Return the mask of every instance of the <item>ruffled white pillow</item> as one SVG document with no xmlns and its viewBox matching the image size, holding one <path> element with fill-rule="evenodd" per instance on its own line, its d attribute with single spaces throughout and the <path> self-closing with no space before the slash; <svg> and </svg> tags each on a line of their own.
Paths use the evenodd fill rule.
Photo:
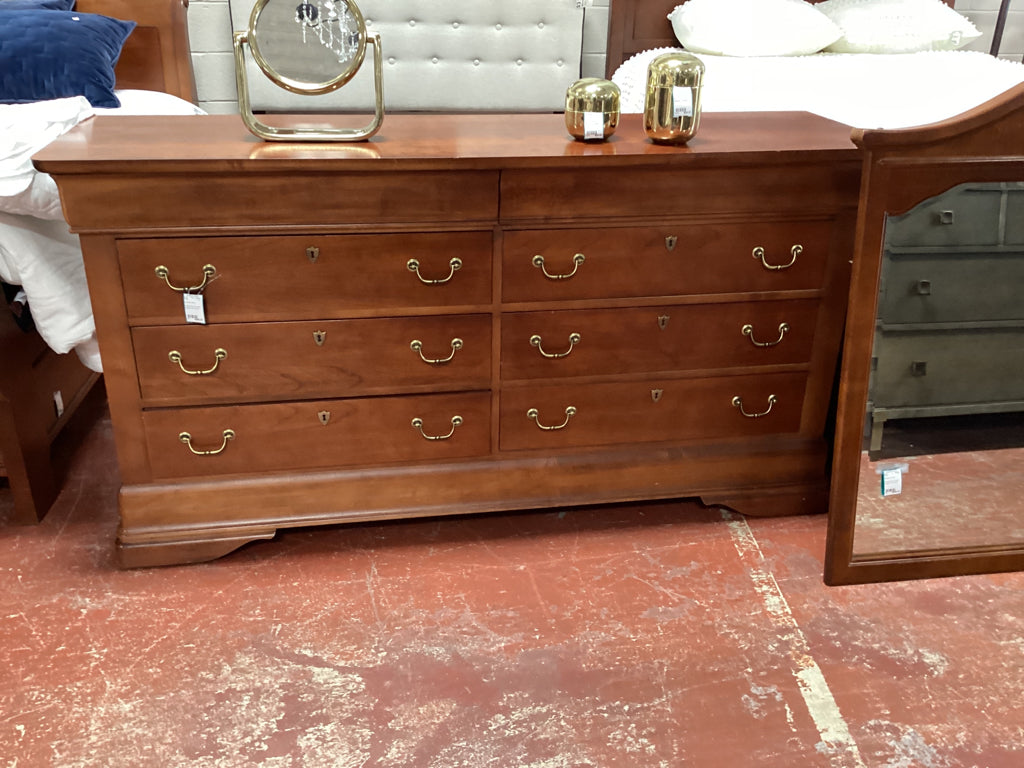
<svg viewBox="0 0 1024 768">
<path fill-rule="evenodd" d="M 792 56 L 816 53 L 839 39 L 842 31 L 814 6 L 802 0 L 690 0 L 676 8 L 668 15 L 676 37 L 684 48 L 694 52 L 744 57 L 767 56 Z"/>
<path fill-rule="evenodd" d="M 843 33 L 840 39 L 828 46 L 828 51 L 844 53 L 906 53 L 930 50 L 956 50 L 980 37 L 981 33 L 972 22 L 939 0 L 827 0 L 816 6 L 838 26 Z"/>
</svg>

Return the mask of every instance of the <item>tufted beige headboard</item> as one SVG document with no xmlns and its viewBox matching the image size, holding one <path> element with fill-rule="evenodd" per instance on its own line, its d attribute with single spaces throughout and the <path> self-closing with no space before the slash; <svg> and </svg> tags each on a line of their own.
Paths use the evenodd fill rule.
<svg viewBox="0 0 1024 768">
<path fill-rule="evenodd" d="M 558 111 L 564 109 L 565 89 L 580 76 L 584 11 L 577 7 L 577 0 L 356 0 L 371 33 L 380 33 L 383 51 L 383 87 L 386 109 L 393 111 L 431 110 Z M 334 94 L 314 97 L 295 95 L 273 85 L 249 60 L 248 74 L 254 111 L 308 111 L 373 108 L 372 64 L 368 60 L 354 79 Z M 246 29 L 254 0 L 230 0 L 233 29 Z"/>
</svg>

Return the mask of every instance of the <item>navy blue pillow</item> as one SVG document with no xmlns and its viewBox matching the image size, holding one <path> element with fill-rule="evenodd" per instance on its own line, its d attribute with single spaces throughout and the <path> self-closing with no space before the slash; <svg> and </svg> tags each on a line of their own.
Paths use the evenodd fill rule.
<svg viewBox="0 0 1024 768">
<path fill-rule="evenodd" d="M 74 7 L 75 0 L 0 0 L 0 11 L 25 10 L 58 10 L 69 11 Z"/>
<path fill-rule="evenodd" d="M 126 39 L 136 25 L 134 21 L 123 21 L 104 16 L 67 11 L 14 10 L 2 12 L 0 27 L 0 103 L 20 103 L 82 95 L 95 107 L 119 107 L 120 103 L 114 93 L 115 80 L 114 68 Z"/>
</svg>

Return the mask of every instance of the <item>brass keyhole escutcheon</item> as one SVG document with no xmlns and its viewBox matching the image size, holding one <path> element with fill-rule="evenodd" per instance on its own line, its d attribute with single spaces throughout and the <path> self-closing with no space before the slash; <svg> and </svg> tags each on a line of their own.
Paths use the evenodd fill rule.
<svg viewBox="0 0 1024 768">
<path fill-rule="evenodd" d="M 659 402 L 662 397 L 663 393 L 663 389 L 652 389 L 651 391 L 652 401 L 655 403 Z"/>
<path fill-rule="evenodd" d="M 665 245 L 666 249 L 670 252 L 674 251 L 678 241 L 678 237 L 674 235 L 670 235 L 665 237 Z"/>
<path fill-rule="evenodd" d="M 317 346 L 323 346 L 326 336 L 326 331 L 313 331 L 313 338 Z"/>
<path fill-rule="evenodd" d="M 660 315 L 657 319 L 658 325 L 661 330 L 665 330 L 669 321 L 670 316 L 666 315 Z"/>
</svg>

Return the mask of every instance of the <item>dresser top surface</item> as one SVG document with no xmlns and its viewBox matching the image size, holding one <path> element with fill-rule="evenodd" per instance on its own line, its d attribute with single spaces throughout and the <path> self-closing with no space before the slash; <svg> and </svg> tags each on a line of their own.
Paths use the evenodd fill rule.
<svg viewBox="0 0 1024 768">
<path fill-rule="evenodd" d="M 656 145 L 645 138 L 640 115 L 623 115 L 615 134 L 606 142 L 579 142 L 567 135 L 563 114 L 387 115 L 380 133 L 365 143 L 300 143 L 264 142 L 248 133 L 238 115 L 180 116 L 99 116 L 84 122 L 46 147 L 34 157 L 38 169 L 52 174 L 184 172 L 193 171 L 268 172 L 293 170 L 318 171 L 427 170 L 549 167 L 668 165 L 746 165 L 803 161 L 824 162 L 849 162 L 859 157 L 848 127 L 808 113 L 705 113 L 698 134 L 685 146 Z M 262 116 L 278 125 L 323 125 L 326 119 L 341 125 L 359 123 L 359 115 L 330 117 Z"/>
</svg>

